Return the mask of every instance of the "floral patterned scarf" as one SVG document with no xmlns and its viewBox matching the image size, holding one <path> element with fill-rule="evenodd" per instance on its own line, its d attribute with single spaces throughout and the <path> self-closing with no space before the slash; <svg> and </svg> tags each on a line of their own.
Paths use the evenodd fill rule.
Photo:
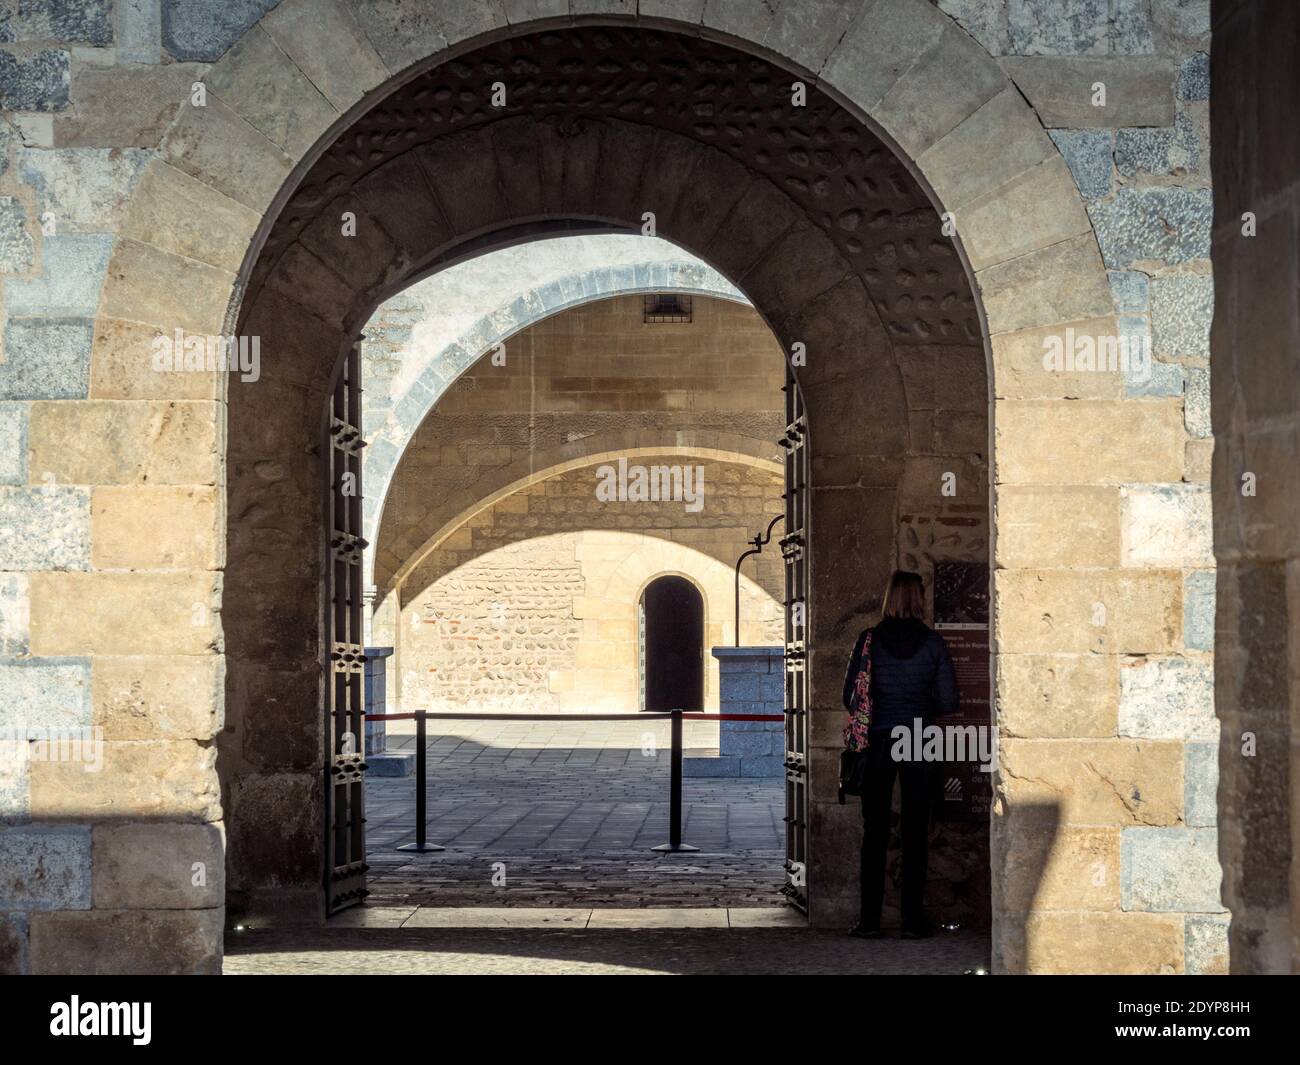
<svg viewBox="0 0 1300 1065">
<path fill-rule="evenodd" d="M 843 733 L 845 748 L 850 751 L 857 752 L 866 750 L 869 744 L 868 733 L 871 721 L 870 685 L 871 677 L 871 664 L 870 649 L 872 638 L 872 630 L 866 632 L 861 654 L 859 671 L 855 681 L 852 701 L 853 707 L 849 712 L 849 718 Z"/>
</svg>

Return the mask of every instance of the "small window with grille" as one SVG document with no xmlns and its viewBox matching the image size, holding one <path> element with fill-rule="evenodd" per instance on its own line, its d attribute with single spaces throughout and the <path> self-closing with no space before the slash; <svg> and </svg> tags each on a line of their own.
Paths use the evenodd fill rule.
<svg viewBox="0 0 1300 1065">
<path fill-rule="evenodd" d="M 644 296 L 644 323 L 688 323 L 692 321 L 692 296 L 676 294 L 653 294 Z"/>
</svg>

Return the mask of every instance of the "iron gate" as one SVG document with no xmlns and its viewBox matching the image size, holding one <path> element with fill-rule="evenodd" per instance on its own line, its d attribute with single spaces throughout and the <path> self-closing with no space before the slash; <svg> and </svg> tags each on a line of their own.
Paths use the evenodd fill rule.
<svg viewBox="0 0 1300 1065">
<path fill-rule="evenodd" d="M 363 557 L 361 475 L 362 430 L 359 345 L 354 345 L 348 354 L 333 393 L 325 448 L 327 529 L 325 623 L 325 645 L 328 655 L 324 700 L 326 755 L 323 775 L 326 800 L 326 912 L 331 914 L 361 902 L 365 899 L 364 783 L 364 712 Z"/>
<path fill-rule="evenodd" d="M 786 431 L 779 443 L 785 452 L 785 534 L 779 542 L 785 569 L 785 635 L 784 680 L 785 684 L 786 882 L 783 891 L 800 909 L 807 910 L 808 808 L 808 682 L 807 678 L 808 584 L 808 531 L 810 506 L 808 470 L 807 423 L 802 396 L 789 365 L 785 385 Z"/>
</svg>

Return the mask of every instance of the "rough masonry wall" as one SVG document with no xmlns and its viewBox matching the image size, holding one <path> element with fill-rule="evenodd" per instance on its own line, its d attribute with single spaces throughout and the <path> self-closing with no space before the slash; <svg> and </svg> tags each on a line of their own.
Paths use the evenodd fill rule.
<svg viewBox="0 0 1300 1065">
<path fill-rule="evenodd" d="M 447 521 L 510 481 L 532 475 L 559 460 L 591 452 L 681 444 L 726 449 L 744 439 L 747 452 L 776 461 L 780 452 L 775 442 L 783 428 L 784 361 L 775 339 L 752 307 L 696 296 L 691 323 L 646 323 L 641 295 L 598 301 L 547 318 L 507 341 L 501 366 L 488 353 L 451 385 L 413 436 L 396 469 L 380 523 L 374 574 L 380 603 L 388 592 L 393 577 Z M 366 365 L 381 370 L 382 358 L 372 349 Z M 763 531 L 766 521 L 746 535 Z"/>
<path fill-rule="evenodd" d="M 645 582 L 668 572 L 686 576 L 700 588 L 705 607 L 705 708 L 717 711 L 719 669 L 707 649 L 733 640 L 734 565 L 753 529 L 779 510 L 782 479 L 776 471 L 714 462 L 705 463 L 707 494 L 703 511 L 685 514 L 680 503 L 598 502 L 596 468 L 588 467 L 539 481 L 471 517 L 420 564 L 403 585 L 400 621 L 389 613 L 375 633 L 396 647 L 402 705 L 443 711 L 584 712 L 634 712 L 639 709 L 638 601 Z M 742 643 L 769 645 L 782 639 L 782 566 L 770 547 L 762 559 L 746 561 L 741 592 Z M 688 455 L 638 457 L 645 464 L 692 462 Z"/>
</svg>

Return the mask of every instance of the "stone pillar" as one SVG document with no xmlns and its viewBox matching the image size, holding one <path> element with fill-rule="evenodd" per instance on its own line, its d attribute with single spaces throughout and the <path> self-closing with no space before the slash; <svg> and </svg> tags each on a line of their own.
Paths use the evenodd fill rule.
<svg viewBox="0 0 1300 1065">
<path fill-rule="evenodd" d="M 368 773 L 377 776 L 407 776 L 413 770 L 414 752 L 388 752 L 386 748 L 386 722 L 366 720 L 364 750 Z M 364 677 L 366 714 L 383 714 L 389 712 L 387 700 L 387 660 L 393 653 L 393 647 L 367 647 Z"/>
<path fill-rule="evenodd" d="M 780 646 L 753 646 L 749 647 L 714 647 L 711 652 L 720 664 L 720 712 L 740 714 L 783 714 L 784 689 L 783 685 L 784 649 Z M 784 722 L 722 721 L 720 725 L 719 757 L 690 759 L 689 776 L 778 777 L 784 773 Z"/>
</svg>

